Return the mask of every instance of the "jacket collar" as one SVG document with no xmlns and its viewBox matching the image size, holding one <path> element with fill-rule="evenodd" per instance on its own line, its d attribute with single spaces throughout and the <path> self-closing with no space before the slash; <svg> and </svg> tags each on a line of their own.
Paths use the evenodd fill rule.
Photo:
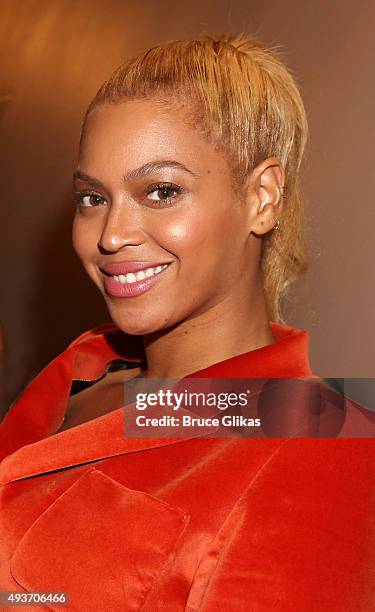
<svg viewBox="0 0 375 612">
<path fill-rule="evenodd" d="M 95 380 L 103 376 L 109 363 L 114 359 L 124 358 L 141 363 L 144 359 L 143 349 L 139 338 L 125 335 L 113 325 L 105 325 L 85 333 L 76 340 L 32 381 L 12 407 L 0 426 L 0 448 L 4 450 L 2 457 L 6 457 L 0 465 L 0 484 L 51 471 L 149 448 L 183 442 L 186 438 L 141 439 L 125 438 L 124 433 L 123 408 L 118 409 L 60 433 L 55 433 L 61 425 L 68 401 L 72 379 Z M 270 322 L 274 343 L 212 365 L 188 376 L 204 378 L 257 378 L 308 377 L 312 375 L 308 359 L 308 332 Z M 198 436 L 204 436 L 207 432 L 202 428 Z"/>
</svg>

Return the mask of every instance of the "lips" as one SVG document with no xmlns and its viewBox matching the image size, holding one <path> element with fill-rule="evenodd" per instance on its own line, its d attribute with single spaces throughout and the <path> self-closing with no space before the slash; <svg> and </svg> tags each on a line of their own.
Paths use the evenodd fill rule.
<svg viewBox="0 0 375 612">
<path fill-rule="evenodd" d="M 164 273 L 171 266 L 168 263 L 131 261 L 133 262 L 119 262 L 105 265 L 101 269 L 104 274 L 104 287 L 106 292 L 109 296 L 122 298 L 129 297 L 135 297 L 148 291 L 163 278 Z"/>
</svg>

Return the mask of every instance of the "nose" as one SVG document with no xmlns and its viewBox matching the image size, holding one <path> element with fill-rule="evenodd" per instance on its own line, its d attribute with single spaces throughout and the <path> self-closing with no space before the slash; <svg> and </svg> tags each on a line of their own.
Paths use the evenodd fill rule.
<svg viewBox="0 0 375 612">
<path fill-rule="evenodd" d="M 145 242 L 145 233 L 142 227 L 141 212 L 137 210 L 129 203 L 122 202 L 117 206 L 113 205 L 108 208 L 108 213 L 106 216 L 105 223 L 98 242 L 98 247 L 101 252 L 115 252 L 125 246 L 139 246 Z"/>
</svg>

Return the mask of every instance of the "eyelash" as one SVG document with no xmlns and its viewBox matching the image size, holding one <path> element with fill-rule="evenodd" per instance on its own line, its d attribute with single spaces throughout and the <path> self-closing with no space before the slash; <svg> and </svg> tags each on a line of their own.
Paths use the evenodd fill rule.
<svg viewBox="0 0 375 612">
<path fill-rule="evenodd" d="M 176 199 L 182 192 L 182 188 L 175 184 L 171 183 L 163 182 L 165 183 L 157 183 L 149 186 L 146 191 L 146 195 L 148 196 L 154 192 L 163 191 L 172 191 L 176 193 L 176 195 L 162 199 L 156 200 L 149 199 L 153 202 L 153 206 L 159 207 L 165 204 L 172 204 Z M 83 199 L 86 197 L 91 197 L 98 198 L 104 202 L 105 202 L 105 199 L 97 193 L 90 191 L 86 191 L 82 192 L 75 192 L 74 197 L 76 204 L 84 208 L 93 208 L 100 205 L 100 203 L 92 206 L 85 206 L 83 203 Z"/>
<path fill-rule="evenodd" d="M 176 192 L 175 196 L 165 198 L 158 201 L 153 200 L 154 204 L 159 201 L 159 205 L 164 204 L 169 204 L 173 203 L 178 196 L 182 193 L 182 188 L 177 185 L 172 183 L 165 182 L 161 183 L 154 184 L 149 186 L 146 192 L 148 196 L 149 195 L 154 192 L 161 191 L 171 191 Z"/>
<path fill-rule="evenodd" d="M 84 191 L 86 192 L 75 192 L 74 195 L 74 199 L 76 203 L 78 206 L 82 206 L 82 208 L 87 208 L 96 207 L 94 206 L 87 206 L 83 205 L 83 199 L 86 197 L 94 197 L 99 198 L 104 201 L 105 201 L 103 197 L 98 194 L 94 192 Z M 97 203 L 96 206 L 98 205 Z"/>
</svg>

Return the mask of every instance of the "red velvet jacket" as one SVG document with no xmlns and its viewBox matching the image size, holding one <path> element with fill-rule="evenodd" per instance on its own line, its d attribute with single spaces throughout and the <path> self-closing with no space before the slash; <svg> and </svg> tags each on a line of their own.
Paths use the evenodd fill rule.
<svg viewBox="0 0 375 612">
<path fill-rule="evenodd" d="M 66 609 L 50 604 L 33 608 L 94 612 L 163 611 L 242 612 L 368 612 L 375 609 L 374 571 L 375 549 L 375 482 L 374 439 L 243 439 L 239 438 L 131 439 L 123 436 L 123 412 L 122 408 L 57 434 L 65 412 L 72 379 L 96 379 L 102 375 L 111 360 L 125 355 L 114 348 L 121 333 L 110 324 L 83 334 L 36 377 L 13 406 L 0 426 L 0 449 L 4 458 L 0 466 L 0 590 L 23 592 L 67 591 L 71 599 Z M 221 362 L 193 375 L 203 377 L 310 377 L 306 332 L 270 323 L 276 343 Z M 137 359 L 136 349 L 129 345 L 129 359 Z"/>
</svg>

